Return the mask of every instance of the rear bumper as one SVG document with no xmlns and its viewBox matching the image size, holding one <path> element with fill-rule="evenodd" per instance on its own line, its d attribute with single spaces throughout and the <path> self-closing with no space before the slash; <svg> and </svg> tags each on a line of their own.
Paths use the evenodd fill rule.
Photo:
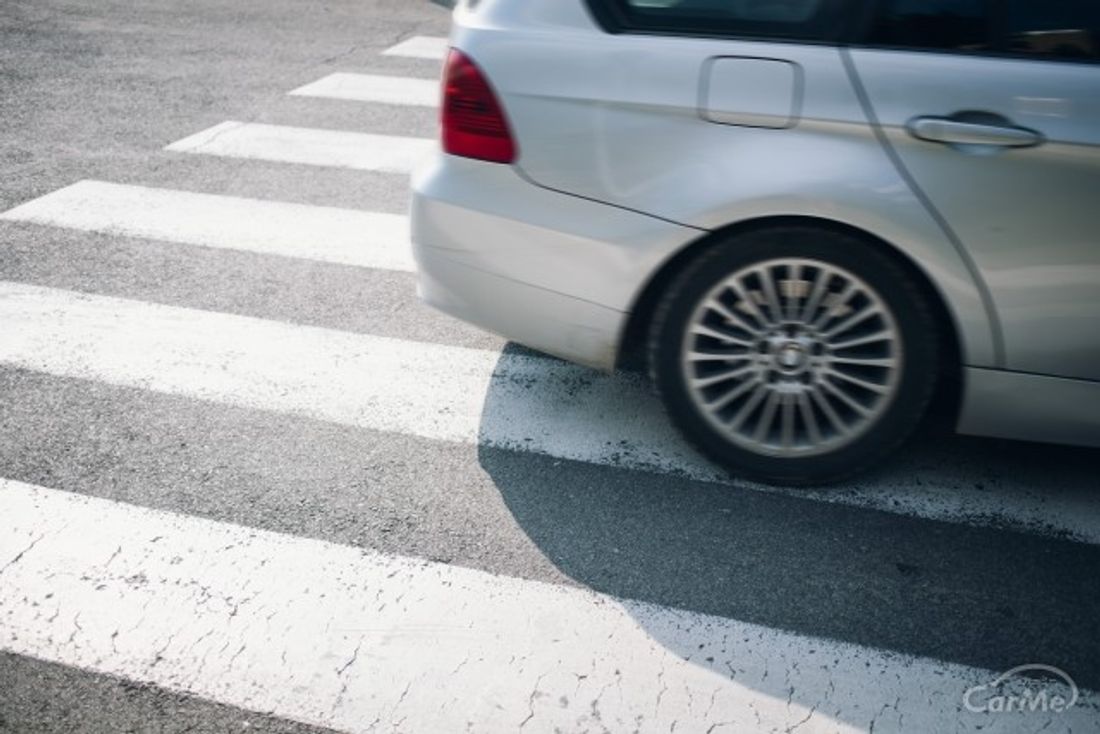
<svg viewBox="0 0 1100 734">
<path fill-rule="evenodd" d="M 513 168 L 439 154 L 413 178 L 412 241 L 420 273 L 419 294 L 424 301 L 445 312 L 538 350 L 601 369 L 613 369 L 628 312 L 641 287 L 666 258 L 701 232 L 637 213 L 544 189 L 525 180 Z"/>
<path fill-rule="evenodd" d="M 418 294 L 424 302 L 450 315 L 499 334 L 530 347 L 571 361 L 606 370 L 614 369 L 617 351 L 617 337 L 625 315 L 620 312 L 486 272 L 460 263 L 447 255 L 445 250 L 419 245 L 415 250 L 419 269 Z"/>
</svg>

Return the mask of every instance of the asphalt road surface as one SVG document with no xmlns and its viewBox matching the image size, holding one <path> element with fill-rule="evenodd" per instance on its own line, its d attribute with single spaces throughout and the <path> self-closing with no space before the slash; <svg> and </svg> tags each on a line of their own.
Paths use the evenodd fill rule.
<svg viewBox="0 0 1100 734">
<path fill-rule="evenodd" d="M 673 435 L 641 377 L 605 376 L 529 352 L 420 306 L 407 241 L 408 173 L 436 136 L 435 89 L 449 21 L 444 8 L 411 0 L 146 0 L 6 0 L 0 7 L 0 732 L 611 731 L 1100 731 L 1100 604 L 1100 455 L 1091 451 L 955 437 L 931 425 L 888 465 L 846 487 L 801 492 L 745 485 L 700 460 Z M 996 710 L 1011 696 L 1044 704 L 1021 712 Z"/>
</svg>

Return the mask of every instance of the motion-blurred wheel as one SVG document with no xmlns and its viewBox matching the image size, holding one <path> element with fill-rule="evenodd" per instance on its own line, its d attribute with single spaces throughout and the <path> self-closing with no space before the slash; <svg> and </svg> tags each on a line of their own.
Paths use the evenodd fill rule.
<svg viewBox="0 0 1100 734">
<path fill-rule="evenodd" d="M 744 234 L 714 246 L 692 263 L 669 288 L 657 310 L 650 341 L 650 362 L 655 381 L 674 422 L 703 452 L 747 477 L 778 483 L 830 483 L 866 468 L 903 442 L 919 421 L 935 388 L 937 327 L 919 290 L 903 267 L 875 246 L 848 235 L 809 228 L 783 228 Z"/>
</svg>

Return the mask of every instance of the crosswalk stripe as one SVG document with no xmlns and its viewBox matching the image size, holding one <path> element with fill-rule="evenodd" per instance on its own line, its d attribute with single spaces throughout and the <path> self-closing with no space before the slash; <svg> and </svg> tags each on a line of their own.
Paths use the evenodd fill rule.
<svg viewBox="0 0 1100 734">
<path fill-rule="evenodd" d="M 398 56 L 436 60 L 443 60 L 448 50 L 448 39 L 442 37 L 414 36 L 391 47 L 384 51 L 382 55 Z"/>
<path fill-rule="evenodd" d="M 305 416 L 330 422 L 433 439 L 534 452 L 565 459 L 721 481 L 725 475 L 696 454 L 680 439 L 642 378 L 601 373 L 549 359 L 365 335 L 7 282 L 0 284 L 0 363 L 62 376 L 95 380 L 228 404 Z M 887 488 L 877 485 L 793 492 L 801 498 L 886 510 L 893 513 L 979 525 L 1006 526 L 1060 533 L 1083 542 L 1100 544 L 1100 513 L 1094 493 L 1064 492 L 1054 496 L 1005 482 L 997 493 L 965 493 L 924 477 L 914 480 L 892 479 Z M 743 484 L 747 489 L 777 491 Z"/>
<path fill-rule="evenodd" d="M 414 269 L 406 217 L 398 215 L 144 187 L 87 180 L 69 186 L 1 213 L 0 220 L 24 221 L 67 228 L 312 260 L 370 268 L 409 271 Z"/>
<path fill-rule="evenodd" d="M 312 97 L 413 106 L 435 107 L 439 105 L 440 86 L 438 81 L 421 79 L 352 73 L 334 73 L 293 90 L 289 94 L 293 96 Z"/>
<path fill-rule="evenodd" d="M 227 121 L 166 146 L 168 151 L 334 167 L 397 173 L 410 173 L 419 161 L 436 147 L 435 141 L 427 139 L 232 121 Z"/>
<path fill-rule="evenodd" d="M 702 731 L 722 723 L 728 731 L 786 730 L 801 721 L 806 731 L 863 731 L 869 726 L 916 731 L 976 730 L 993 722 L 984 717 L 958 717 L 963 692 L 995 677 L 991 672 L 774 630 L 756 625 L 611 597 L 586 590 L 492 575 L 485 572 L 373 552 L 0 480 L 0 619 L 5 620 L 0 649 L 192 694 L 233 706 L 345 731 L 375 731 L 377 726 L 415 732 L 461 732 L 470 721 L 481 731 L 589 730 Z M 1048 715 L 1083 730 L 1098 710 L 1097 696 L 1086 691 L 1074 710 Z"/>
<path fill-rule="evenodd" d="M 686 447 L 658 414 L 643 382 L 604 375 L 581 367 L 540 358 L 358 334 L 13 283 L 0 283 L 0 322 L 8 326 L 0 340 L 0 361 L 40 371 L 308 416 L 335 422 L 441 440 L 534 450 L 568 459 L 685 471 L 709 477 L 715 473 Z"/>
</svg>

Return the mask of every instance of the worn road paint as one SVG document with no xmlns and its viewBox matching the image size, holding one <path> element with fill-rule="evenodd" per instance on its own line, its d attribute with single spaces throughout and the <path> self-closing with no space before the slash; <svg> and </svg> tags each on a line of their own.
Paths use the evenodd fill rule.
<svg viewBox="0 0 1100 734">
<path fill-rule="evenodd" d="M 304 259 L 378 269 L 409 271 L 415 270 L 409 239 L 409 218 L 399 215 L 118 184 L 84 180 L 1 213 L 0 220 L 23 221 L 72 229 Z"/>
<path fill-rule="evenodd" d="M 706 480 L 724 480 L 726 475 L 691 450 L 673 428 L 644 379 L 630 375 L 610 375 L 551 359 L 409 341 L 0 281 L 0 363 L 62 376 L 86 379 L 432 439 L 535 452 L 560 458 L 625 468 L 673 473 Z M 1027 486 L 1002 483 L 994 493 L 960 491 L 949 466 L 940 477 L 926 473 L 918 482 L 896 477 L 884 482 L 814 490 L 777 490 L 738 482 L 742 488 L 781 492 L 804 499 L 839 503 L 934 519 L 1066 534 L 1082 542 L 1100 543 L 1100 506 L 1094 492 L 1038 492 Z"/>
<path fill-rule="evenodd" d="M 438 80 L 432 80 L 353 73 L 334 73 L 291 91 L 288 95 L 412 106 L 438 107 L 440 99 L 440 84 Z"/>
<path fill-rule="evenodd" d="M 184 692 L 242 708 L 346 731 L 457 732 L 472 726 L 478 731 L 764 731 L 799 727 L 799 731 L 1004 731 L 1021 723 L 1018 717 L 975 715 L 961 709 L 965 690 L 992 679 L 989 672 L 777 631 L 754 625 L 604 596 L 590 591 L 492 575 L 484 572 L 372 552 L 0 480 L 0 649 Z M 1047 719 L 1085 731 L 1100 709 L 1095 695 L 1088 693 L 1070 712 L 1028 718 L 1036 731 Z"/>
<path fill-rule="evenodd" d="M 427 139 L 232 121 L 227 121 L 166 146 L 168 151 L 311 165 L 410 174 L 414 167 L 436 147 L 436 141 Z"/>
<path fill-rule="evenodd" d="M 448 39 L 442 37 L 414 36 L 391 47 L 384 51 L 383 55 L 409 57 L 443 61 L 448 49 Z"/>
</svg>

